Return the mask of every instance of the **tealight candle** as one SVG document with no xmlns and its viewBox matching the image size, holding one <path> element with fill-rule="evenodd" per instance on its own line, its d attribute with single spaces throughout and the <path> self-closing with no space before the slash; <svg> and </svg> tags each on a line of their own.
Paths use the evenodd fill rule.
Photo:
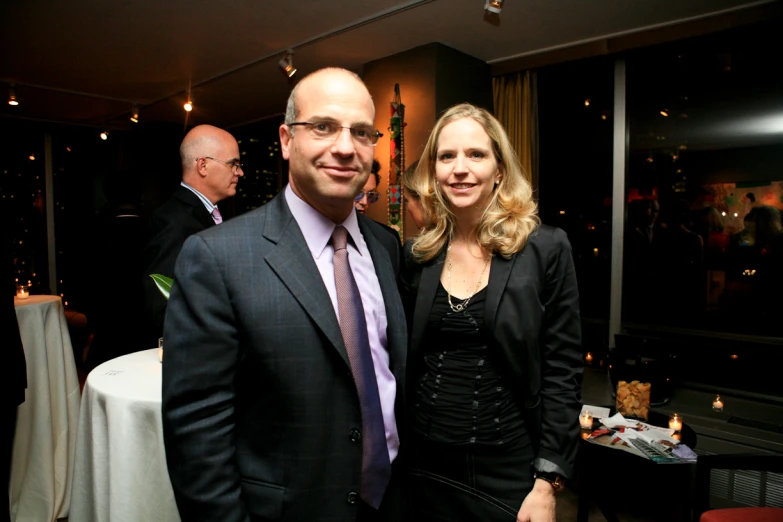
<svg viewBox="0 0 783 522">
<path fill-rule="evenodd" d="M 23 285 L 17 285 L 16 297 L 19 299 L 27 299 L 29 296 L 29 290 L 27 286 Z"/>
<path fill-rule="evenodd" d="M 673 429 L 676 432 L 680 432 L 682 428 L 682 417 L 674 413 L 669 420 L 669 429 Z"/>
<path fill-rule="evenodd" d="M 584 410 L 586 411 L 580 415 L 579 420 L 581 428 L 588 430 L 592 429 L 593 423 L 593 417 L 588 410 Z"/>
<path fill-rule="evenodd" d="M 719 412 L 723 411 L 724 405 L 722 401 L 721 400 L 720 395 L 717 395 L 716 400 L 712 403 L 712 407 L 714 411 Z"/>
<path fill-rule="evenodd" d="M 162 363 L 163 353 L 163 338 L 159 338 L 158 345 L 158 354 L 159 362 Z"/>
</svg>

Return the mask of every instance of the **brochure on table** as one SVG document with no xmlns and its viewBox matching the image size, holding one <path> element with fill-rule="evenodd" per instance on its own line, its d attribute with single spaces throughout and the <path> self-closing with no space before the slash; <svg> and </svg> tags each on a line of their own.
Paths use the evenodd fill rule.
<svg viewBox="0 0 783 522">
<path fill-rule="evenodd" d="M 696 454 L 687 446 L 675 438 L 675 431 L 671 429 L 654 426 L 638 420 L 625 418 L 619 414 L 608 417 L 609 409 L 585 405 L 582 411 L 588 410 L 603 425 L 598 429 L 591 432 L 585 440 L 589 442 L 628 452 L 661 464 L 692 463 L 696 461 Z"/>
</svg>

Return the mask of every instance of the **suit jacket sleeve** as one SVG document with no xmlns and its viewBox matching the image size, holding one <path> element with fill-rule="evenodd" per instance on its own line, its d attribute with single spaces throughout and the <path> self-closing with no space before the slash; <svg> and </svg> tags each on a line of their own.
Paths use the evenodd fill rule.
<svg viewBox="0 0 783 522">
<path fill-rule="evenodd" d="M 564 231 L 555 228 L 552 235 L 553 245 L 547 257 L 543 294 L 544 314 L 540 337 L 542 373 L 541 406 L 541 441 L 538 456 L 533 465 L 538 471 L 553 471 L 568 476 L 572 474 L 580 431 L 578 417 L 582 405 L 581 390 L 583 367 L 581 356 L 581 330 L 578 288 L 570 244 Z"/>
<path fill-rule="evenodd" d="M 234 380 L 241 355 L 237 323 L 215 253 L 199 234 L 187 240 L 176 265 L 174 282 L 165 323 L 162 398 L 163 431 L 169 473 L 182 521 L 247 521 L 248 516 L 241 498 L 240 478 L 236 460 L 234 438 L 235 416 L 234 401 L 235 397 Z"/>
</svg>

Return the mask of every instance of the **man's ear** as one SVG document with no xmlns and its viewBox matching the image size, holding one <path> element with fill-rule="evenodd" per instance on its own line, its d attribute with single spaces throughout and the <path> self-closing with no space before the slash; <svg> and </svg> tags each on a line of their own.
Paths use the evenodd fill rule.
<svg viewBox="0 0 783 522">
<path fill-rule="evenodd" d="M 291 132 L 291 128 L 284 124 L 279 127 L 279 135 L 282 155 L 285 160 L 289 160 L 290 154 L 290 145 L 292 138 Z"/>
<path fill-rule="evenodd" d="M 201 157 L 197 159 L 197 163 L 196 165 L 197 171 L 200 177 L 204 178 L 207 174 L 207 162 L 206 158 L 202 157 Z"/>
</svg>

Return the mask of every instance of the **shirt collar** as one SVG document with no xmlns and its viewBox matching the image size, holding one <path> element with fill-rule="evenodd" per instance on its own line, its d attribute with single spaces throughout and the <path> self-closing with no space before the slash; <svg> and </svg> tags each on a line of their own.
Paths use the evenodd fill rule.
<svg viewBox="0 0 783 522">
<path fill-rule="evenodd" d="M 181 185 L 194 193 L 201 201 L 204 205 L 210 215 L 211 215 L 215 208 L 217 208 L 217 205 L 214 205 L 209 199 L 194 188 L 185 182 L 181 180 Z"/>
<path fill-rule="evenodd" d="M 291 212 L 297 223 L 314 258 L 318 260 L 329 243 L 336 224 L 315 209 L 293 192 L 290 183 L 285 187 L 285 198 Z M 363 242 L 358 223 L 357 212 L 353 210 L 348 216 L 344 222 L 339 224 L 345 227 L 361 255 L 363 255 L 362 248 Z"/>
</svg>

